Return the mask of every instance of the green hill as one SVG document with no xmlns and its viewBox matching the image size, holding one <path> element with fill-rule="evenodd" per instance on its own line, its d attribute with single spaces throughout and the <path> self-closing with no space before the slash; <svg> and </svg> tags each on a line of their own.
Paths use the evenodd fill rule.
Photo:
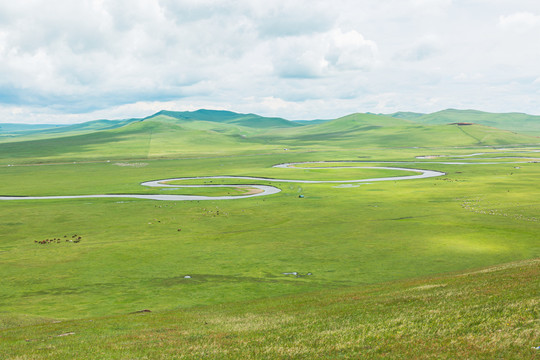
<svg viewBox="0 0 540 360">
<path fill-rule="evenodd" d="M 412 120 L 420 117 L 426 114 L 421 113 L 411 112 L 410 112 L 404 112 L 400 111 L 402 112 L 397 112 L 390 114 L 386 115 L 389 116 L 396 118 L 408 120 Z"/>
<path fill-rule="evenodd" d="M 267 147 L 259 144 L 253 144 L 245 138 L 245 134 L 253 134 L 253 129 L 231 124 L 201 121 L 180 122 L 176 119 L 160 115 L 141 121 L 131 121 L 126 125 L 107 130 L 91 131 L 80 134 L 68 132 L 35 139 L 0 143 L 0 163 L 17 163 L 29 161 L 50 162 L 103 160 L 116 159 L 143 159 L 167 156 L 191 156 L 205 154 L 221 154 L 226 152 L 235 153 L 246 151 L 262 150 Z"/>
<path fill-rule="evenodd" d="M 274 128 L 283 128 L 301 126 L 301 124 L 276 117 L 264 117 L 253 114 L 243 114 L 227 111 L 201 109 L 193 112 L 177 112 L 164 110 L 142 119 L 104 120 L 98 120 L 70 125 L 41 125 L 0 123 L 0 142 L 31 140 L 64 137 L 85 134 L 97 131 L 109 130 L 123 127 L 132 123 L 142 121 L 157 120 L 172 123 L 176 123 L 194 129 L 213 131 L 220 133 L 243 135 L 250 134 Z"/>
<path fill-rule="evenodd" d="M 274 117 L 264 117 L 253 114 L 242 114 L 228 111 L 218 110 L 210 110 L 202 109 L 197 111 L 189 112 L 161 111 L 149 117 L 145 118 L 145 120 L 154 118 L 162 115 L 182 121 L 202 121 L 233 124 L 253 128 L 264 128 L 287 127 L 291 127 L 300 126 L 300 124 L 280 118 Z"/>
<path fill-rule="evenodd" d="M 205 120 L 185 119 L 181 119 L 164 114 L 160 114 L 144 119 L 140 124 L 161 123 L 177 126 L 175 129 L 188 129 L 212 132 L 231 135 L 242 135 L 255 133 L 256 129 L 233 124 Z"/>
<path fill-rule="evenodd" d="M 399 127 L 411 124 L 406 121 L 384 116 L 369 114 L 363 114 L 357 113 L 329 121 L 313 123 L 314 124 L 307 123 L 303 126 L 291 129 L 276 129 L 263 135 L 266 136 L 285 139 L 310 140 L 328 140 L 344 138 L 348 138 L 355 134 L 360 134 L 364 131 L 373 130 L 379 130 L 388 127 L 395 126 Z"/>
<path fill-rule="evenodd" d="M 464 110 L 449 109 L 425 115 L 415 114 L 412 116 L 403 116 L 403 113 L 395 113 L 390 116 L 402 118 L 406 118 L 415 122 L 423 124 L 446 124 L 462 122 L 468 122 L 497 128 L 530 135 L 540 135 L 540 116 L 531 115 L 520 113 L 492 113 L 473 110 Z"/>
<path fill-rule="evenodd" d="M 278 148 L 310 149 L 361 148 L 453 146 L 476 146 L 522 144 L 538 144 L 540 139 L 476 124 L 468 126 L 450 125 L 426 125 L 382 115 L 366 114 L 352 114 L 335 120 L 307 125 L 300 125 L 278 118 L 265 118 L 254 115 L 243 115 L 229 112 L 201 111 L 189 113 L 178 113 L 163 111 L 143 120 L 97 121 L 74 125 L 58 129 L 46 130 L 31 137 L 24 137 L 17 141 L 12 140 L 0 144 L 0 163 L 24 162 L 29 159 L 45 162 L 84 160 L 107 160 L 111 158 L 141 159 L 160 157 L 208 155 L 213 154 L 255 152 Z"/>
<path fill-rule="evenodd" d="M 67 125 L 49 125 L 51 126 L 29 125 L 23 126 L 19 125 L 15 127 L 5 126 L 11 124 L 0 124 L 0 142 L 32 140 L 40 139 L 55 138 L 82 134 L 86 134 L 98 131 L 114 129 L 125 126 L 133 122 L 140 121 L 139 119 L 126 119 L 124 120 L 96 120 L 77 124 Z M 2 133 L 1 128 L 9 129 L 12 128 L 24 130 L 12 131 L 8 133 Z"/>
<path fill-rule="evenodd" d="M 451 125 L 426 125 L 382 115 L 364 114 L 353 114 L 332 121 L 290 129 L 279 129 L 252 137 L 262 142 L 271 142 L 291 146 L 297 146 L 301 143 L 305 146 L 323 145 L 333 147 L 362 147 L 366 146 L 375 147 L 411 147 L 484 145 L 523 144 L 531 144 L 538 143 L 540 139 L 480 125 L 465 126 Z"/>
<path fill-rule="evenodd" d="M 59 134 L 73 132 L 71 133 L 80 132 L 85 132 L 98 131 L 112 129 L 121 127 L 129 124 L 133 122 L 139 121 L 139 119 L 125 119 L 123 120 L 97 120 L 76 124 L 65 126 L 60 128 L 50 129 L 45 130 L 40 132 L 43 134 Z"/>
<path fill-rule="evenodd" d="M 320 130 L 332 132 L 335 129 L 339 130 L 348 129 L 355 129 L 359 127 L 363 127 L 370 126 L 368 127 L 378 128 L 394 126 L 405 126 L 411 123 L 407 121 L 387 116 L 363 113 L 355 113 L 337 119 L 332 121 L 323 123 L 318 126 Z"/>
</svg>

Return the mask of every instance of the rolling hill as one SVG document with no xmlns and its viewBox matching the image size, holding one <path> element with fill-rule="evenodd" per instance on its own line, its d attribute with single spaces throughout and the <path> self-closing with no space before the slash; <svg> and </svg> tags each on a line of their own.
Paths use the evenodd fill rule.
<svg viewBox="0 0 540 360">
<path fill-rule="evenodd" d="M 274 128 L 282 128 L 302 126 L 303 124 L 275 117 L 264 117 L 253 114 L 243 114 L 227 111 L 202 109 L 192 112 L 160 111 L 148 117 L 117 120 L 97 120 L 69 125 L 50 125 L 22 124 L 0 123 L 0 143 L 7 142 L 66 137 L 91 133 L 97 131 L 110 130 L 123 127 L 136 122 L 156 120 L 181 125 L 187 128 L 214 131 L 220 133 L 243 135 L 259 132 Z"/>
<path fill-rule="evenodd" d="M 241 114 L 229 111 L 200 109 L 192 112 L 187 111 L 183 112 L 167 111 L 163 110 L 149 117 L 145 118 L 145 120 L 154 118 L 163 115 L 183 122 L 194 121 L 203 121 L 238 125 L 252 128 L 261 129 L 281 127 L 290 127 L 301 126 L 301 124 L 281 118 L 273 117 L 264 117 L 253 114 Z"/>
<path fill-rule="evenodd" d="M 106 160 L 113 159 L 143 159 L 165 156 L 193 156 L 203 154 L 218 154 L 226 152 L 240 152 L 250 150 L 255 150 L 255 146 L 240 135 L 242 129 L 235 125 L 199 121 L 187 123 L 179 123 L 164 116 L 159 116 L 142 121 L 132 122 L 122 127 L 80 134 L 73 134 L 65 133 L 61 136 L 14 142 L 0 143 L 0 163 L 11 163 L 24 162 L 29 158 L 38 159 L 42 162 Z M 259 150 L 266 147 L 255 144 Z"/>
<path fill-rule="evenodd" d="M 293 146 L 300 144 L 307 146 L 319 145 L 353 147 L 406 147 L 455 146 L 521 144 L 539 143 L 540 139 L 477 124 L 468 126 L 419 124 L 409 120 L 399 119 L 383 115 L 363 114 L 353 114 L 332 121 L 290 129 L 276 129 L 253 137 L 253 139 Z"/>
<path fill-rule="evenodd" d="M 493 127 L 514 132 L 531 135 L 540 135 L 540 116 L 530 115 L 522 113 L 492 113 L 473 110 L 464 110 L 449 109 L 429 114 L 399 112 L 389 115 L 393 117 L 410 120 L 422 124 L 447 124 L 461 122 L 466 122 Z"/>
<path fill-rule="evenodd" d="M 123 120 L 96 120 L 78 124 L 66 125 L 46 125 L 24 124 L 0 124 L 0 142 L 30 140 L 52 138 L 58 137 L 92 133 L 93 132 L 113 129 L 127 125 L 133 122 L 139 121 L 139 119 L 127 119 Z"/>
<path fill-rule="evenodd" d="M 397 112 L 390 114 L 386 115 L 392 117 L 401 119 L 410 120 L 426 115 L 422 113 L 410 112 L 405 112 L 399 111 L 401 112 Z"/>
<path fill-rule="evenodd" d="M 208 155 L 225 153 L 250 153 L 287 148 L 296 150 L 376 147 L 482 146 L 525 144 L 538 144 L 540 139 L 495 128 L 477 124 L 467 126 L 422 124 L 389 116 L 369 114 L 353 114 L 334 120 L 303 125 L 279 118 L 268 118 L 223 111 L 200 110 L 193 112 L 181 112 L 161 111 L 147 118 L 112 121 L 100 120 L 53 129 L 46 129 L 27 137 L 22 137 L 17 141 L 11 140 L 0 144 L 0 162 L 25 162 L 27 158 L 44 162 L 71 161 L 75 159 L 96 160 L 107 160 L 111 158 L 143 159 L 161 157 Z"/>
</svg>

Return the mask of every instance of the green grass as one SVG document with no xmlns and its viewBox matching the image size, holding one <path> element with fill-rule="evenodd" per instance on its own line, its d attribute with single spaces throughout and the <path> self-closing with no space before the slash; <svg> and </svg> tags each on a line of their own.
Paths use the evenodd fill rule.
<svg viewBox="0 0 540 360">
<path fill-rule="evenodd" d="M 159 358 L 202 357 L 202 351 L 214 358 L 331 358 L 372 357 L 415 358 L 428 357 L 532 358 L 531 348 L 538 339 L 538 282 L 529 281 L 538 275 L 538 263 L 525 260 L 540 258 L 539 163 L 508 163 L 502 159 L 493 164 L 440 164 L 473 153 L 489 153 L 466 161 L 475 162 L 502 156 L 538 157 L 532 138 L 482 127 L 398 125 L 393 118 L 374 126 L 377 117 L 354 116 L 337 121 L 278 130 L 246 130 L 239 125 L 218 122 L 183 125 L 174 119 L 150 119 L 115 129 L 82 135 L 0 144 L 0 195 L 36 196 L 140 193 L 218 195 L 243 191 L 230 188 L 165 190 L 140 186 L 140 182 L 171 178 L 221 175 L 313 180 L 340 180 L 409 175 L 401 171 L 350 168 L 326 169 L 272 168 L 274 164 L 309 161 L 368 161 L 367 166 L 392 166 L 436 170 L 447 174 L 438 178 L 366 183 L 350 186 L 227 179 L 201 179 L 178 184 L 270 184 L 283 190 L 275 195 L 245 199 L 173 202 L 130 199 L 97 199 L 0 201 L 0 321 L 3 358 Z M 518 261 L 515 265 L 465 278 L 442 275 Z M 80 235 L 81 242 L 35 243 L 40 240 Z M 447 155 L 451 156 L 419 161 L 416 156 Z M 125 315 L 141 309 L 152 309 L 152 314 Z M 314 275 L 298 277 L 284 274 L 291 272 Z M 513 328 L 500 327 L 509 318 Z"/>
<path fill-rule="evenodd" d="M 378 119 L 374 114 L 367 119 L 360 114 L 359 116 L 351 116 L 320 124 L 304 126 L 290 129 L 278 129 L 259 135 L 254 135 L 248 138 L 266 145 L 269 142 L 282 144 L 293 149 L 297 149 L 299 145 L 316 149 L 323 146 L 327 148 L 342 149 L 374 148 L 427 147 L 480 146 L 522 144 L 539 144 L 540 138 L 517 134 L 511 132 L 479 125 L 474 125 L 465 127 L 454 125 L 423 125 L 411 123 L 397 119 L 377 123 Z"/>
<path fill-rule="evenodd" d="M 251 299 L 359 284 L 376 283 L 459 270 L 540 256 L 536 235 L 539 229 L 536 180 L 540 174 L 537 164 L 522 164 L 518 171 L 510 164 L 467 166 L 428 164 L 419 167 L 448 172 L 446 177 L 419 180 L 365 184 L 352 188 L 336 188 L 334 184 L 306 184 L 272 183 L 284 191 L 273 196 L 229 201 L 181 202 L 176 203 L 122 199 L 92 199 L 0 202 L 2 242 L 0 246 L 0 268 L 5 280 L 0 292 L 1 307 L 6 312 L 49 317 L 69 318 L 123 313 L 146 307 L 160 310 Z M 308 180 L 322 176 L 313 170 L 270 168 L 275 163 L 321 158 L 321 153 L 186 160 L 154 160 L 141 167 L 117 166 L 111 163 L 2 167 L 0 193 L 18 195 L 66 195 L 112 193 L 165 193 L 158 189 L 145 189 L 138 184 L 147 180 L 185 176 L 230 174 L 235 175 L 288 176 Z M 84 239 L 78 244 L 35 245 L 34 241 L 66 235 L 79 233 Z M 317 277 L 298 280 L 281 275 L 288 271 L 313 272 Z M 338 178 L 350 178 L 357 169 L 326 169 L 326 177 L 334 170 Z M 187 274 L 199 276 L 199 280 L 187 282 L 182 277 Z M 331 160 L 351 154 L 326 154 Z"/>
<path fill-rule="evenodd" d="M 257 191 L 258 189 L 252 187 L 240 185 L 241 186 L 235 186 L 219 188 L 163 188 L 159 191 L 171 194 L 193 195 L 212 196 L 216 197 L 221 196 L 234 196 L 245 195 L 253 191 Z M 186 182 L 178 181 L 170 181 L 165 184 L 177 185 L 181 185 Z"/>
<path fill-rule="evenodd" d="M 448 109 L 430 114 L 398 113 L 391 115 L 398 118 L 405 119 L 419 123 L 426 124 L 447 124 L 459 122 L 468 122 L 507 130 L 530 135 L 540 136 L 540 116 L 531 115 L 520 113 L 491 113 L 473 110 L 464 110 Z"/>
<path fill-rule="evenodd" d="M 127 359 L 132 358 L 169 359 L 274 359 L 278 358 L 315 359 L 361 358 L 366 359 L 457 359 L 537 359 L 540 340 L 540 313 L 539 292 L 540 261 L 534 260 L 518 262 L 457 274 L 373 285 L 342 288 L 338 290 L 313 292 L 295 296 L 281 296 L 260 300 L 161 312 L 139 313 L 82 320 L 57 322 L 47 319 L 34 319 L 37 324 L 0 330 L 0 350 L 6 359 L 56 359 L 87 358 Z"/>
</svg>

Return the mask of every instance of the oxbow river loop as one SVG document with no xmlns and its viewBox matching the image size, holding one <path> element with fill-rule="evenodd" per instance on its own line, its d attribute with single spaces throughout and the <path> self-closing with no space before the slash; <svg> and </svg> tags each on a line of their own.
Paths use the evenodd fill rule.
<svg viewBox="0 0 540 360">
<path fill-rule="evenodd" d="M 389 177 L 382 177 L 363 179 L 339 180 L 317 180 L 281 179 L 261 177 L 239 176 L 216 176 L 182 177 L 148 181 L 140 184 L 144 186 L 156 188 L 228 188 L 238 186 L 247 186 L 254 189 L 258 189 L 258 192 L 245 195 L 227 196 L 172 195 L 158 194 L 106 194 L 84 195 L 50 196 L 0 196 L 0 200 L 31 200 L 64 199 L 105 198 L 129 198 L 155 200 L 170 201 L 219 200 L 233 200 L 261 196 L 265 196 L 278 193 L 282 190 L 277 187 L 269 185 L 259 185 L 246 183 L 238 184 L 219 185 L 211 184 L 186 185 L 168 184 L 168 182 L 175 181 L 183 181 L 213 179 L 226 179 L 253 180 L 284 183 L 331 183 L 335 184 L 344 183 L 360 183 L 386 181 L 397 181 L 419 179 L 437 177 L 446 174 L 438 171 L 396 167 L 360 166 L 326 166 L 303 168 L 301 164 L 319 164 L 323 165 L 328 162 L 321 161 L 317 162 L 307 162 L 285 163 L 272 166 L 278 168 L 313 169 L 340 169 L 344 168 L 351 169 L 370 169 L 397 170 L 407 172 L 414 172 L 414 175 L 409 175 Z M 341 161 L 333 161 L 330 163 L 363 163 L 358 161 L 353 162 Z"/>
</svg>

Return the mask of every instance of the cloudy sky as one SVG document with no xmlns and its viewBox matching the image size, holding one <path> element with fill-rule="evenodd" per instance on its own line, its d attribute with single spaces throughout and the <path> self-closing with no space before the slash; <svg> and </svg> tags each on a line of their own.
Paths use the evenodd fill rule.
<svg viewBox="0 0 540 360">
<path fill-rule="evenodd" d="M 487 111 L 540 113 L 540 2 L 536 0 L 246 0 L 22 0 L 0 2 L 0 122 L 57 123 L 79 122 L 102 118 L 112 119 L 147 116 L 161 109 L 175 110 L 222 109 L 295 119 L 333 118 L 354 112 L 435 111 L 447 108 L 472 108 Z"/>
</svg>

